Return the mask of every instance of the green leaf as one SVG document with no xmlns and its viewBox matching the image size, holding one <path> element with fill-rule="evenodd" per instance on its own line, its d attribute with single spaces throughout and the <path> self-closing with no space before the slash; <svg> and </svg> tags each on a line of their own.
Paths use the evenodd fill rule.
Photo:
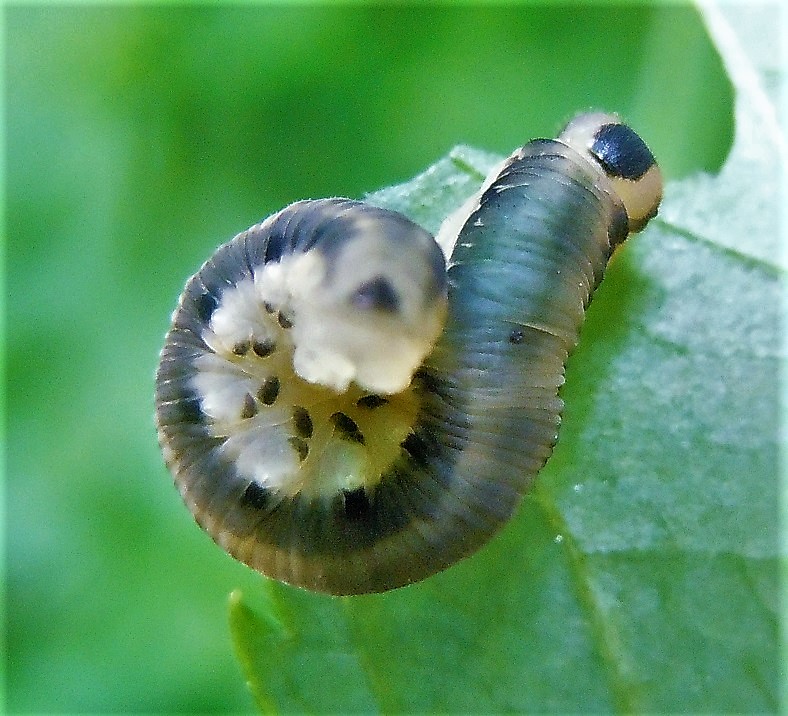
<svg viewBox="0 0 788 716">
<path fill-rule="evenodd" d="M 779 370 L 785 355 L 779 336 L 785 257 L 778 245 L 778 186 L 786 154 L 774 107 L 782 77 L 770 63 L 777 54 L 769 12 L 743 6 L 703 11 L 736 90 L 736 134 L 733 150 L 719 175 L 697 175 L 669 184 L 660 216 L 616 256 L 588 314 L 580 345 L 568 367 L 563 430 L 555 453 L 511 524 L 479 554 L 420 584 L 385 594 L 346 598 L 315 595 L 269 581 L 253 600 L 234 593 L 229 614 L 237 653 L 259 707 L 264 711 L 357 712 L 621 712 L 770 712 L 778 710 L 779 608 Z M 495 157 L 462 146 L 409 183 L 373 194 L 369 200 L 401 210 L 432 229 L 475 188 Z"/>
</svg>

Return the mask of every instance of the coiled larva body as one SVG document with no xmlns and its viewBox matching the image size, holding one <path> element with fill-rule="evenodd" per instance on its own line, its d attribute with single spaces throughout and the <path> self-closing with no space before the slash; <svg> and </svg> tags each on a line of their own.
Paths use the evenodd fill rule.
<svg viewBox="0 0 788 716">
<path fill-rule="evenodd" d="M 400 216 L 343 199 L 296 203 L 222 246 L 186 286 L 165 344 L 157 378 L 157 421 L 162 449 L 183 496 L 199 523 L 232 555 L 265 574 L 307 588 L 341 595 L 382 591 L 420 580 L 467 556 L 484 544 L 508 519 L 555 446 L 562 402 L 558 396 L 567 356 L 576 343 L 585 308 L 615 246 L 656 212 L 661 187 L 652 156 L 635 134 L 606 115 L 587 115 L 569 125 L 569 141 L 535 140 L 513 154 L 438 237 L 445 244 L 455 243 L 445 277 L 439 252 L 428 245 L 422 231 Z M 645 181 L 651 197 L 634 212 L 596 161 L 582 152 L 599 146 L 599 127 L 622 126 L 640 164 L 629 178 L 614 166 L 614 180 Z M 336 227 L 356 215 L 368 231 L 356 246 Z M 384 224 L 401 240 L 394 253 L 378 253 Z M 614 153 L 611 163 L 631 168 L 639 162 Z"/>
</svg>

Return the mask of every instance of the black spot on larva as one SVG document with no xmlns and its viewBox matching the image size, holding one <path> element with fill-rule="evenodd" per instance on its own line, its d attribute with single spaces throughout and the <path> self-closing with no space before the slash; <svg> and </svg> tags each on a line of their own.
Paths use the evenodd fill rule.
<svg viewBox="0 0 788 716">
<path fill-rule="evenodd" d="M 610 175 L 634 181 L 642 177 L 655 163 L 655 158 L 638 134 L 626 125 L 613 123 L 602 126 L 597 132 L 590 150 Z"/>
<path fill-rule="evenodd" d="M 615 247 L 626 239 L 630 231 L 629 220 L 626 211 L 623 206 L 617 206 L 608 226 L 608 236 L 611 249 Z"/>
<path fill-rule="evenodd" d="M 358 519 L 362 518 L 368 514 L 371 508 L 370 500 L 366 493 L 366 491 L 362 486 L 353 490 L 343 490 L 343 496 L 345 516 L 349 519 Z"/>
<path fill-rule="evenodd" d="M 275 312 L 275 308 L 272 304 L 268 302 L 264 302 L 264 307 L 266 311 L 270 314 Z"/>
<path fill-rule="evenodd" d="M 281 258 L 287 243 L 285 235 L 279 231 L 272 231 L 268 239 L 265 255 L 265 263 L 280 261 Z"/>
<path fill-rule="evenodd" d="M 270 356 L 274 351 L 276 347 L 275 342 L 268 340 L 256 341 L 252 344 L 252 351 L 259 357 L 264 358 Z"/>
<path fill-rule="evenodd" d="M 258 399 L 265 405 L 269 406 L 274 404 L 279 394 L 281 385 L 278 376 L 271 376 L 264 381 L 257 393 Z"/>
<path fill-rule="evenodd" d="M 381 275 L 376 277 L 360 285 L 351 296 L 351 303 L 356 307 L 363 310 L 376 310 L 388 313 L 394 313 L 398 311 L 400 304 L 399 295 L 389 280 Z"/>
<path fill-rule="evenodd" d="M 233 346 L 232 352 L 236 355 L 241 356 L 247 353 L 250 347 L 250 341 L 240 341 Z"/>
<path fill-rule="evenodd" d="M 251 482 L 244 492 L 241 498 L 241 503 L 252 507 L 256 509 L 263 509 L 269 504 L 271 496 L 271 492 L 267 489 L 255 482 Z"/>
<path fill-rule="evenodd" d="M 518 345 L 522 343 L 524 339 L 524 332 L 520 329 L 512 330 L 509 336 L 509 342 L 513 344 Z"/>
<path fill-rule="evenodd" d="M 251 394 L 247 393 L 244 400 L 240 415 L 241 419 L 248 419 L 254 416 L 258 412 L 258 408 L 256 402 Z"/>
<path fill-rule="evenodd" d="M 309 449 L 308 443 L 304 440 L 298 437 L 291 437 L 287 439 L 289 443 L 296 451 L 300 461 L 305 460 L 308 455 Z"/>
<path fill-rule="evenodd" d="M 437 376 L 431 371 L 425 368 L 419 368 L 414 374 L 414 381 L 425 390 L 429 392 L 436 392 L 438 387 L 439 382 Z"/>
<path fill-rule="evenodd" d="M 284 329 L 292 328 L 293 324 L 291 320 L 286 316 L 280 312 L 277 317 L 278 322 L 280 326 Z"/>
<path fill-rule="evenodd" d="M 212 293 L 202 293 L 195 300 L 195 309 L 200 320 L 202 322 L 206 324 L 210 321 L 212 314 L 218 305 L 218 300 Z"/>
<path fill-rule="evenodd" d="M 449 401 L 453 400 L 453 390 L 452 386 L 433 371 L 426 368 L 419 368 L 414 375 L 414 387 L 424 393 L 436 395 L 444 400 Z"/>
<path fill-rule="evenodd" d="M 375 394 L 371 394 L 362 397 L 356 401 L 356 405 L 361 408 L 372 409 L 378 408 L 389 403 L 387 398 Z"/>
<path fill-rule="evenodd" d="M 307 439 L 312 437 L 313 431 L 313 422 L 309 413 L 306 409 L 300 406 L 296 406 L 293 410 L 293 418 L 295 431 L 299 437 Z"/>
<path fill-rule="evenodd" d="M 410 433 L 400 445 L 418 465 L 423 466 L 427 464 L 427 459 L 429 455 L 430 451 L 428 444 L 421 436 L 416 433 Z"/>
<path fill-rule="evenodd" d="M 191 396 L 178 401 L 177 406 L 180 422 L 191 424 L 198 424 L 204 421 L 205 416 L 202 410 L 199 397 Z"/>
<path fill-rule="evenodd" d="M 336 412 L 329 418 L 339 434 L 341 438 L 364 445 L 365 439 L 356 422 L 346 414 L 341 412 Z"/>
</svg>

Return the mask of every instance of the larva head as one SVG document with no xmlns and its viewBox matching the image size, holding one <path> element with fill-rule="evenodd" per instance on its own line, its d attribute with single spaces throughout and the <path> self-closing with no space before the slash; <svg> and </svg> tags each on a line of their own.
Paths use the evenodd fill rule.
<svg viewBox="0 0 788 716">
<path fill-rule="evenodd" d="M 398 213 L 354 203 L 352 208 L 319 226 L 320 235 L 308 252 L 293 256 L 287 280 L 293 313 L 294 368 L 301 377 L 341 392 L 353 381 L 367 391 L 383 394 L 395 393 L 405 389 L 442 331 L 447 305 L 447 288 L 444 257 L 431 234 Z"/>
<path fill-rule="evenodd" d="M 604 172 L 624 206 L 628 216 L 630 232 L 639 231 L 656 215 L 662 196 L 662 177 L 652 153 L 637 133 L 621 122 L 615 114 L 590 113 L 577 116 L 567 124 L 558 139 L 574 149 Z"/>
</svg>

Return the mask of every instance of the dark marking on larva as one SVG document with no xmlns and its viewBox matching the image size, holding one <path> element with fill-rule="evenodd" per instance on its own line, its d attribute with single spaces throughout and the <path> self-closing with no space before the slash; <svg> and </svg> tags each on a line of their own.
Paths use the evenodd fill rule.
<svg viewBox="0 0 788 716">
<path fill-rule="evenodd" d="M 245 355 L 248 351 L 250 347 L 250 343 L 247 339 L 246 341 L 240 341 L 234 345 L 232 351 L 235 355 L 240 356 Z"/>
<path fill-rule="evenodd" d="M 293 324 L 291 320 L 281 312 L 279 312 L 277 318 L 279 325 L 284 329 L 288 329 L 292 328 Z"/>
<path fill-rule="evenodd" d="M 195 309 L 200 320 L 202 322 L 206 324 L 209 323 L 212 314 L 218 305 L 218 299 L 211 293 L 202 293 L 195 300 Z"/>
<path fill-rule="evenodd" d="M 362 518 L 369 514 L 371 507 L 371 503 L 364 487 L 360 487 L 353 490 L 343 490 L 343 496 L 345 516 L 349 519 L 353 520 Z"/>
<path fill-rule="evenodd" d="M 270 406 L 274 404 L 279 394 L 281 385 L 280 380 L 277 376 L 271 376 L 264 381 L 257 393 L 258 399 L 265 405 Z"/>
<path fill-rule="evenodd" d="M 509 341 L 511 344 L 518 345 L 522 343 L 524 339 L 524 332 L 520 329 L 512 330 L 509 336 Z"/>
<path fill-rule="evenodd" d="M 341 412 L 335 412 L 330 418 L 332 423 L 340 435 L 341 438 L 364 445 L 365 439 L 356 422 L 346 414 Z"/>
<path fill-rule="evenodd" d="M 387 398 L 374 394 L 370 394 L 364 396 L 357 400 L 356 405 L 361 408 L 370 409 L 375 409 L 384 406 L 390 402 Z"/>
<path fill-rule="evenodd" d="M 244 400 L 240 415 L 241 419 L 248 419 L 257 414 L 258 410 L 257 404 L 251 394 L 247 393 Z"/>
<path fill-rule="evenodd" d="M 639 135 L 626 125 L 620 124 L 608 124 L 601 127 L 597 132 L 590 150 L 610 175 L 633 181 L 641 178 L 655 163 L 655 158 Z"/>
<path fill-rule="evenodd" d="M 451 401 L 453 391 L 451 385 L 432 370 L 428 368 L 422 367 L 415 372 L 413 383 L 417 390 L 421 391 L 428 394 L 434 394 L 447 401 Z"/>
<path fill-rule="evenodd" d="M 252 350 L 258 357 L 263 358 L 270 356 L 275 350 L 276 346 L 275 342 L 268 340 L 264 340 L 262 341 L 255 341 L 252 345 Z"/>
<path fill-rule="evenodd" d="M 199 424 L 204 422 L 205 416 L 202 410 L 199 397 L 191 396 L 180 400 L 177 404 L 177 408 L 181 422 L 189 424 Z"/>
<path fill-rule="evenodd" d="M 299 437 L 291 437 L 287 440 L 297 453 L 300 462 L 304 461 L 308 455 L 309 451 L 309 444 L 303 439 Z"/>
<path fill-rule="evenodd" d="M 241 503 L 252 507 L 256 509 L 262 510 L 269 504 L 271 496 L 270 490 L 267 489 L 255 482 L 251 482 L 241 497 Z"/>
<path fill-rule="evenodd" d="M 428 463 L 429 447 L 426 441 L 417 433 L 410 433 L 400 445 L 419 466 L 424 466 Z"/>
<path fill-rule="evenodd" d="M 286 247 L 286 241 L 284 233 L 280 231 L 271 231 L 266 248 L 265 255 L 265 263 L 275 262 L 280 260 Z"/>
<path fill-rule="evenodd" d="M 614 248 L 628 237 L 630 228 L 629 221 L 626 211 L 623 206 L 618 206 L 610 220 L 608 227 L 608 237 L 611 248 Z"/>
<path fill-rule="evenodd" d="M 360 285 L 352 295 L 351 301 L 354 306 L 363 310 L 375 310 L 387 313 L 396 313 L 400 306 L 400 298 L 391 281 L 382 276 L 377 276 L 372 279 Z"/>
<path fill-rule="evenodd" d="M 296 406 L 293 410 L 293 415 L 294 427 L 297 435 L 301 438 L 308 439 L 312 437 L 313 431 L 313 422 L 309 413 L 304 407 Z"/>
<path fill-rule="evenodd" d="M 426 392 L 439 393 L 441 386 L 441 382 L 437 375 L 431 370 L 425 367 L 420 367 L 414 374 L 414 381 L 422 387 Z"/>
<path fill-rule="evenodd" d="M 275 312 L 276 309 L 275 309 L 274 305 L 268 302 L 264 302 L 264 307 L 267 313 L 271 314 Z"/>
</svg>

